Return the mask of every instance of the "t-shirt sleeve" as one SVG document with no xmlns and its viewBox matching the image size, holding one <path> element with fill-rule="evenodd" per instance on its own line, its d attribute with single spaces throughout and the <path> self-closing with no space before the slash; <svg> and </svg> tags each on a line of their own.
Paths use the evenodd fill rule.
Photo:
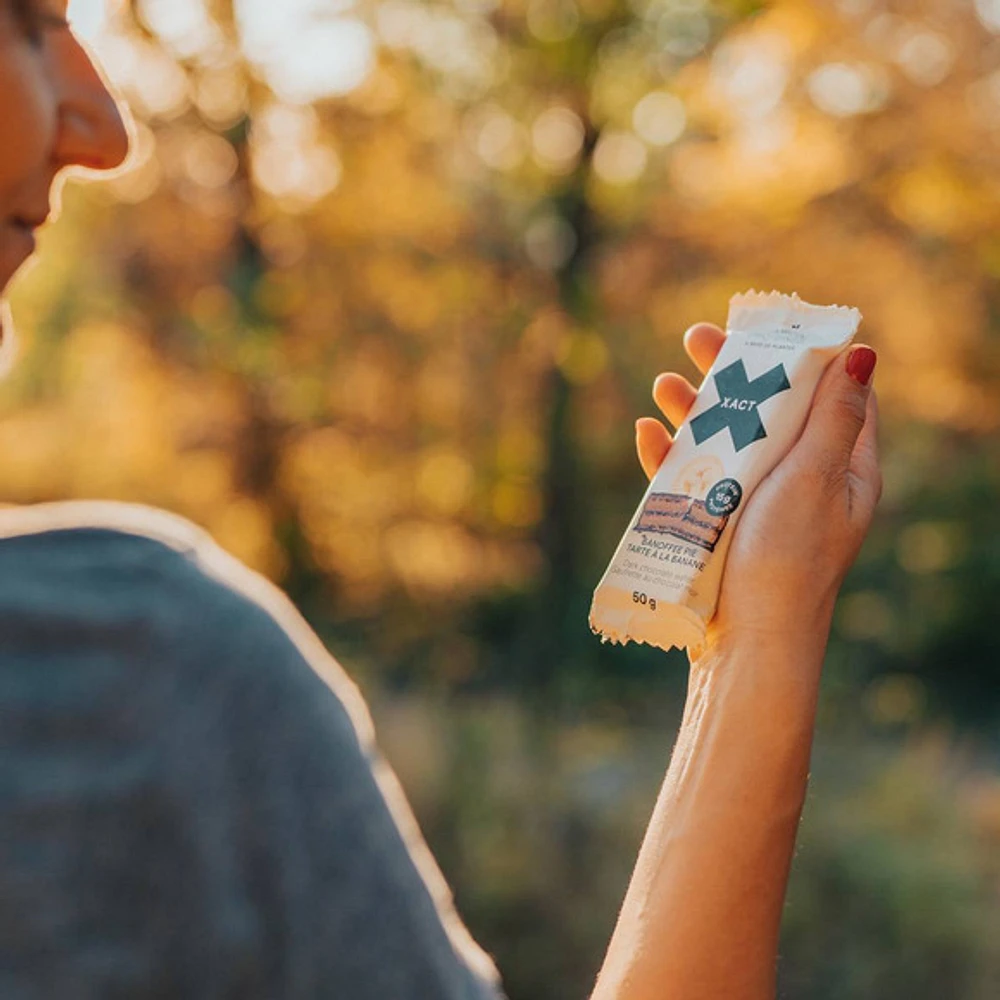
<svg viewBox="0 0 1000 1000">
<path fill-rule="evenodd" d="M 31 539 L 6 539 L 0 549 L 0 996 L 29 1000 L 42 997 L 216 1000 L 495 1000 L 501 996 L 495 969 L 456 916 L 449 892 L 394 777 L 376 750 L 367 710 L 356 689 L 283 593 L 200 537 L 173 547 L 145 538 L 82 529 Z"/>
<path fill-rule="evenodd" d="M 271 915 L 290 976 L 310 981 L 303 995 L 367 998 L 482 1000 L 499 997 L 493 965 L 473 941 L 454 911 L 449 890 L 423 839 L 396 778 L 377 750 L 366 708 L 351 683 L 301 619 L 279 600 L 259 604 L 238 591 L 218 600 L 214 655 L 239 677 L 230 696 L 220 692 L 219 721 L 228 731 L 231 777 L 241 794 L 241 851 L 246 877 L 258 896 L 260 912 Z"/>
<path fill-rule="evenodd" d="M 283 593 L 209 543 L 191 557 L 204 578 L 203 589 L 215 595 L 214 635 L 206 643 L 237 679 L 219 714 L 229 732 L 234 785 L 243 790 L 242 850 L 246 876 L 259 894 L 260 909 L 278 923 L 289 976 L 310 980 L 304 995 L 457 1000 L 497 998 L 496 973 L 488 957 L 475 944 L 454 911 L 449 890 L 424 841 L 395 776 L 377 750 L 367 708 L 354 686 Z"/>
</svg>

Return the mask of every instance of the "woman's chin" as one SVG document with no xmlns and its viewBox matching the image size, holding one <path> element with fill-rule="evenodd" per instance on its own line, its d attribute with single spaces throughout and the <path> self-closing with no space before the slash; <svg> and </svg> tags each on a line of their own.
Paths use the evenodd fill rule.
<svg viewBox="0 0 1000 1000">
<path fill-rule="evenodd" d="M 28 270 L 30 265 L 34 262 L 34 257 L 25 258 L 11 262 L 4 257 L 0 257 L 0 296 L 4 296 L 9 291 L 9 287 L 15 278 L 20 274 Z"/>
</svg>

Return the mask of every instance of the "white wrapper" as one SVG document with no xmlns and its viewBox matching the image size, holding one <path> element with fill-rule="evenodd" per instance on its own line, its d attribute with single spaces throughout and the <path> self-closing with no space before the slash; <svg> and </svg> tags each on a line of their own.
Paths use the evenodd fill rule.
<svg viewBox="0 0 1000 1000">
<path fill-rule="evenodd" d="M 698 647 L 716 608 L 723 568 L 734 530 L 753 490 L 784 456 L 802 431 L 818 382 L 829 362 L 852 341 L 862 317 L 856 309 L 838 306 L 813 306 L 792 295 L 750 292 L 731 299 L 727 328 L 728 336 L 668 454 L 654 478 L 596 590 L 590 614 L 590 627 L 605 640 L 645 642 L 663 649 Z"/>
</svg>

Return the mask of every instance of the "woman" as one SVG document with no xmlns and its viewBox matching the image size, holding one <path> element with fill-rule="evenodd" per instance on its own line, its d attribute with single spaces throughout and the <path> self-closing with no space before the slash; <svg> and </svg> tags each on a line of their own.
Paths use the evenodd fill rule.
<svg viewBox="0 0 1000 1000">
<path fill-rule="evenodd" d="M 355 690 L 283 596 L 218 550 L 199 530 L 166 514 L 128 505 L 75 503 L 7 511 L 0 523 L 0 997 L 450 998 L 498 996 L 494 970 L 463 929 L 394 779 L 374 751 L 367 714 Z M 806 781 L 820 671 L 836 594 L 869 526 L 880 491 L 872 351 L 862 345 L 830 364 L 800 440 L 750 500 L 732 544 L 720 602 L 704 651 L 692 664 L 688 702 L 676 747 L 594 995 L 599 1000 L 661 998 L 756 1000 L 773 996 L 779 918 Z M 66 22 L 63 0 L 0 0 L 0 288 L 34 250 L 31 230 L 49 216 L 52 185 L 67 166 L 111 171 L 127 156 L 127 133 L 115 101 Z M 654 396 L 671 424 L 681 423 L 696 393 L 684 377 L 668 373 L 656 380 Z M 644 419 L 636 426 L 640 462 L 651 475 L 671 445 L 663 424 Z M 703 323 L 688 331 L 684 344 L 697 367 L 707 371 L 725 334 Z"/>
</svg>

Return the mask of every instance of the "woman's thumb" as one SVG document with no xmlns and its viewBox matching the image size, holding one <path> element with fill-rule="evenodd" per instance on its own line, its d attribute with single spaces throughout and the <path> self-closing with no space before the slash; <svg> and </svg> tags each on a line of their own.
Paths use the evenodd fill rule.
<svg viewBox="0 0 1000 1000">
<path fill-rule="evenodd" d="M 865 423 L 871 380 L 877 358 L 875 351 L 866 345 L 856 345 L 832 362 L 821 380 L 798 447 L 811 453 L 812 457 L 831 478 L 846 476 L 855 445 Z"/>
</svg>

